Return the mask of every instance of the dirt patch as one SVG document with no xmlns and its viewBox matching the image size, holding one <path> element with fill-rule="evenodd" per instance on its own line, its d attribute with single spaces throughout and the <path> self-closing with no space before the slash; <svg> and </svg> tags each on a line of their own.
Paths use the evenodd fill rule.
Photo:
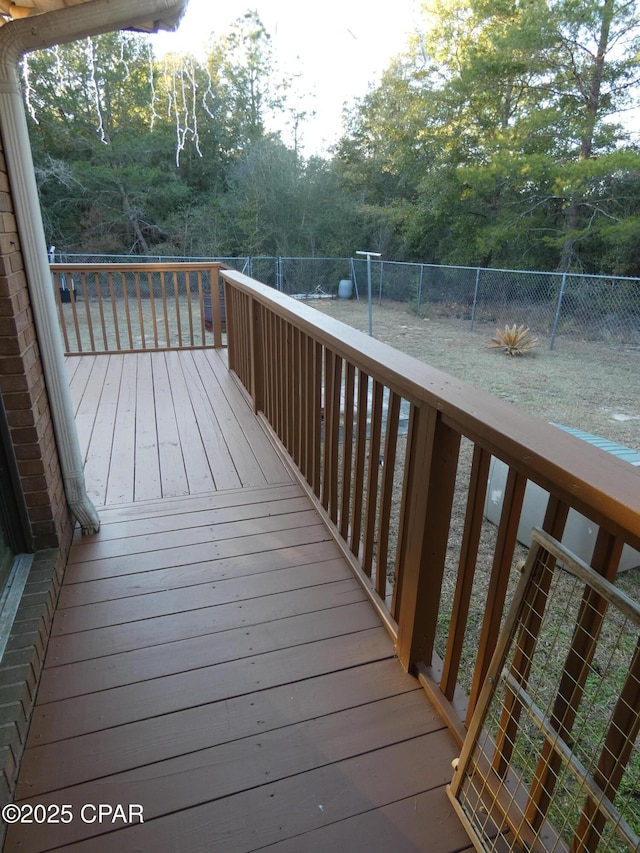
<svg viewBox="0 0 640 853">
<path fill-rule="evenodd" d="M 550 351 L 548 339 L 541 339 L 535 351 L 523 357 L 510 357 L 487 346 L 488 339 L 495 333 L 495 325 L 484 324 L 469 331 L 468 321 L 456 319 L 421 319 L 404 304 L 384 303 L 373 308 L 373 329 L 375 337 L 478 388 L 483 389 L 543 419 L 590 432 L 640 451 L 640 349 L 631 347 L 611 348 L 596 343 L 557 338 L 554 349 Z M 312 306 L 364 332 L 368 333 L 368 308 L 364 301 L 335 300 L 313 301 Z"/>
</svg>

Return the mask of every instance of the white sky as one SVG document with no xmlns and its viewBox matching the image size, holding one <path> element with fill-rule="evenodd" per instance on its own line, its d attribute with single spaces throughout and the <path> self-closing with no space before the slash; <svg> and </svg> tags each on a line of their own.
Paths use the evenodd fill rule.
<svg viewBox="0 0 640 853">
<path fill-rule="evenodd" d="M 392 57 L 404 50 L 408 35 L 418 22 L 420 0 L 399 0 L 376 7 L 370 0 L 324 0 L 314 3 L 306 3 L 295 0 L 226 0 L 219 4 L 206 0 L 191 0 L 177 33 L 157 35 L 154 39 L 160 50 L 197 50 L 209 33 L 224 34 L 231 23 L 249 9 L 256 10 L 271 38 L 281 71 L 296 76 L 296 88 L 304 95 L 303 110 L 317 113 L 313 119 L 307 119 L 302 130 L 302 144 L 305 154 L 319 153 L 335 142 L 340 134 L 343 103 L 365 94 L 370 83 L 377 81 Z"/>
</svg>

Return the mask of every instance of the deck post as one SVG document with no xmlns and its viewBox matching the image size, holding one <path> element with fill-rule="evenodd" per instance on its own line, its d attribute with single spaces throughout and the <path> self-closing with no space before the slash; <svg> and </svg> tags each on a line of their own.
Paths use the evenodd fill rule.
<svg viewBox="0 0 640 853">
<path fill-rule="evenodd" d="M 460 435 L 445 424 L 436 408 L 412 407 L 407 448 L 405 484 L 401 514 L 402 518 L 396 575 L 400 582 L 399 598 L 397 654 L 404 667 L 410 672 L 419 661 L 431 665 L 446 555 L 460 443 Z"/>
<path fill-rule="evenodd" d="M 233 300 L 235 295 L 233 287 L 223 276 L 223 284 L 225 307 L 225 312 L 227 335 L 227 344 L 228 366 L 230 371 L 236 372 L 236 357 L 237 359 L 236 347 L 234 321 L 234 307 Z"/>
<path fill-rule="evenodd" d="M 226 301 L 224 288 L 220 281 L 220 265 L 216 264 L 211 267 L 210 276 L 211 299 L 214 348 L 221 349 L 223 345 L 222 339 L 223 323 L 223 311 L 225 312 L 224 319 L 224 324 L 226 324 Z"/>
</svg>

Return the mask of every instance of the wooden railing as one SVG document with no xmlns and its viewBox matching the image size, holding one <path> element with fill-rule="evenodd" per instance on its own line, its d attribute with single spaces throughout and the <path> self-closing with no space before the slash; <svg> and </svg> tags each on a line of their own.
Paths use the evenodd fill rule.
<svg viewBox="0 0 640 853">
<path fill-rule="evenodd" d="M 224 270 L 229 366 L 251 397 L 254 407 L 290 455 L 395 639 L 400 660 L 407 669 L 416 673 L 461 741 L 475 707 L 517 574 L 516 563 L 527 553 L 516 542 L 527 482 L 536 483 L 549 493 L 541 527 L 560 541 L 570 509 L 577 510 L 599 529 L 590 562 L 599 575 L 615 579 L 623 544 L 640 550 L 640 469 L 427 365 L 240 274 Z M 492 455 L 509 466 L 498 525 L 493 527 L 484 516 Z"/>
<path fill-rule="evenodd" d="M 223 346 L 224 314 L 219 278 L 222 265 L 214 263 L 159 264 L 53 264 L 51 269 L 60 325 L 66 354 L 124 352 L 151 350 Z"/>
</svg>

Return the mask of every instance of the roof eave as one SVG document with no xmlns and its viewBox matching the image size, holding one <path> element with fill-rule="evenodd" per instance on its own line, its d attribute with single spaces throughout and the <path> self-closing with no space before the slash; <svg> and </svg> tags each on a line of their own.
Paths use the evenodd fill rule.
<svg viewBox="0 0 640 853">
<path fill-rule="evenodd" d="M 177 27 L 189 0 L 136 0 L 135 5 L 128 0 L 84 0 L 86 1 L 13 20 L 0 28 L 0 43 L 7 44 L 13 43 L 19 54 L 115 30 L 127 29 L 149 33 L 161 30 L 173 30 Z"/>
</svg>

